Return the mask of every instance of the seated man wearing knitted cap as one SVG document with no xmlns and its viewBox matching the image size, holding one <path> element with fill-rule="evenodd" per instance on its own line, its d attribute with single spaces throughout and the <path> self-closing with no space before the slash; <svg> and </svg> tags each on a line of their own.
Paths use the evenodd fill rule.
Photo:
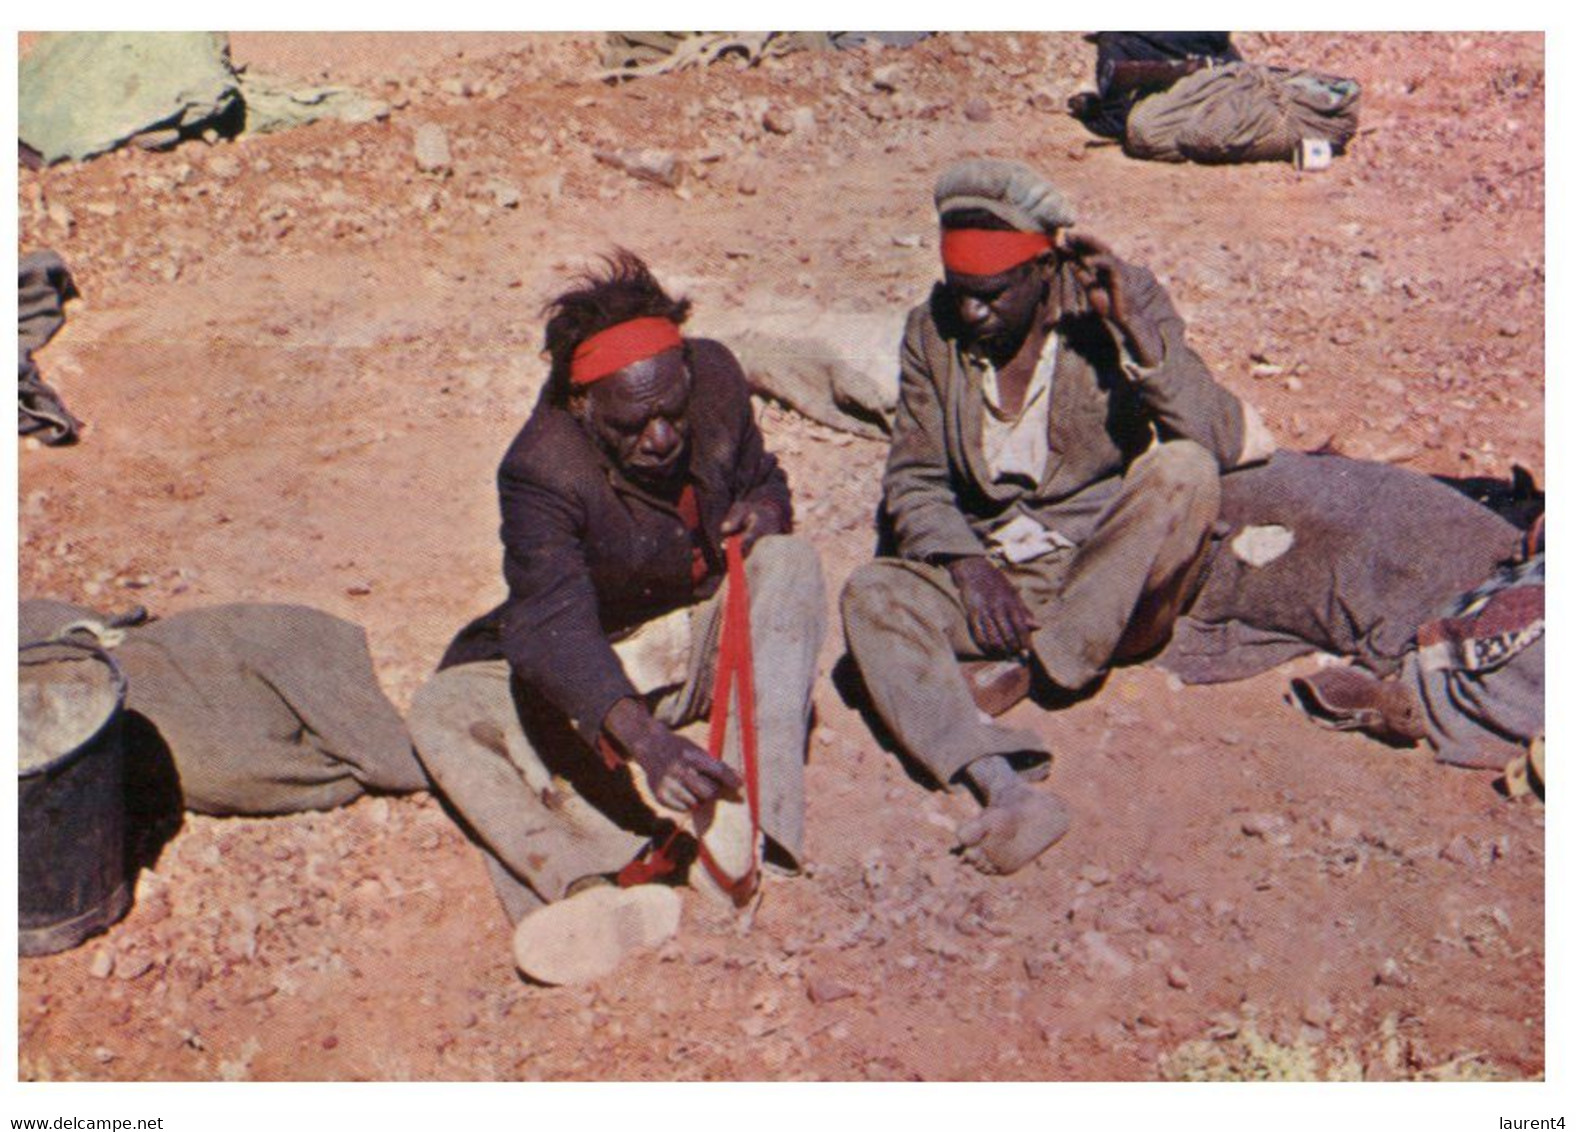
<svg viewBox="0 0 1576 1132">
<path fill-rule="evenodd" d="M 737 535 L 744 551 L 750 630 L 732 638 L 764 675 L 754 699 L 758 824 L 778 862 L 795 868 L 802 846 L 804 757 L 816 660 L 825 627 L 825 594 L 818 557 L 808 543 L 791 536 L 790 488 L 752 417 L 749 388 L 734 354 L 716 341 L 680 336 L 690 303 L 669 297 L 639 258 L 622 251 L 549 305 L 545 342 L 552 366 L 537 406 L 507 451 L 498 473 L 507 600 L 463 630 L 413 704 L 409 721 L 423 765 L 476 839 L 515 933 L 515 956 L 523 972 L 546 982 L 577 982 L 601 974 L 631 945 L 661 938 L 664 918 L 676 925 L 678 899 L 670 888 L 634 882 L 677 878 L 699 848 L 692 839 L 744 787 L 739 719 L 730 720 L 721 761 L 675 731 L 711 710 L 726 597 L 734 585 L 724 543 Z M 728 871 L 722 882 L 753 876 L 754 828 L 748 820 L 747 869 Z M 691 824 L 681 832 L 673 819 L 686 812 Z"/>
<path fill-rule="evenodd" d="M 1061 838 L 1070 821 L 1062 798 L 1030 787 L 1026 774 L 1043 777 L 1051 753 L 1038 734 L 997 724 L 977 706 L 1003 711 L 1037 683 L 1052 696 L 1084 690 L 1117 658 L 1143 653 L 1163 640 L 1187 590 L 1218 508 L 1220 471 L 1244 457 L 1245 417 L 1243 404 L 1215 381 L 1185 340 L 1183 322 L 1150 271 L 1122 262 L 1094 237 L 1064 232 L 1074 219 L 1066 202 L 1044 178 L 1018 163 L 977 158 L 947 169 L 935 187 L 945 278 L 909 317 L 901 349 L 900 397 L 884 482 L 884 504 L 895 554 L 869 563 L 851 576 L 841 600 L 847 640 L 876 711 L 904 750 L 944 784 L 972 786 L 985 808 L 958 831 L 966 859 L 986 873 L 1013 873 Z"/>
</svg>

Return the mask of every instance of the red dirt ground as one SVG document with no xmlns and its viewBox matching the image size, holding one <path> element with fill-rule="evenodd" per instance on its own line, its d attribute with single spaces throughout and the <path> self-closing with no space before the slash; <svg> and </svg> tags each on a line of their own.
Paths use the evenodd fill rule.
<svg viewBox="0 0 1576 1132">
<path fill-rule="evenodd" d="M 500 597 L 493 471 L 542 380 L 539 307 L 590 255 L 622 243 L 696 300 L 695 327 L 729 308 L 808 303 L 900 317 L 936 274 L 929 186 L 947 161 L 970 152 L 1027 159 L 1054 176 L 1092 231 L 1161 275 L 1220 380 L 1256 403 L 1287 446 L 1338 448 L 1434 473 L 1507 475 L 1513 460 L 1544 474 L 1544 55 L 1539 35 L 1241 35 L 1245 55 L 1354 75 L 1365 87 L 1361 135 L 1329 172 L 1142 165 L 1090 140 L 1059 108 L 1092 74 L 1092 49 L 1072 35 L 943 35 L 910 49 L 791 56 L 743 71 L 730 64 L 612 87 L 596 83 L 594 36 L 235 34 L 234 58 L 264 71 L 353 82 L 395 105 L 387 123 L 336 125 L 19 174 L 20 248 L 56 247 L 84 293 L 40 364 L 88 429 L 75 449 L 20 448 L 20 592 L 167 612 L 228 600 L 304 601 L 365 624 L 385 687 L 402 709 L 457 627 Z M 1044 731 L 1058 755 L 1053 779 L 1077 810 L 1073 832 L 1037 864 L 1007 880 L 977 876 L 948 854 L 952 828 L 974 805 L 915 785 L 825 682 L 809 770 L 811 870 L 770 884 L 751 922 L 740 925 L 689 895 L 680 940 L 590 989 L 537 989 L 514 975 L 507 930 L 476 854 L 431 796 L 363 800 L 336 812 L 263 820 L 187 818 L 120 925 L 74 952 L 19 963 L 19 1075 L 31 1079 L 1149 1079 L 1189 1075 L 1212 1049 L 1242 1070 L 1246 1049 L 1275 1048 L 1311 1075 L 1542 1077 L 1544 1068 L 1544 819 L 1541 807 L 1502 799 L 1493 778 L 1308 725 L 1284 701 L 1286 670 L 1230 687 L 1178 689 L 1155 669 L 1129 668 L 1070 711 L 1018 708 L 1010 721 Z M 834 588 L 869 554 L 883 450 L 766 406 L 762 425 L 786 466 Z M 593 150 L 635 145 L 671 149 L 695 170 L 678 193 L 595 162 Z M 415 170 L 411 133 L 429 120 L 448 131 L 456 172 L 440 181 Z M 812 107 L 817 126 L 782 136 L 761 127 L 762 111 Z M 500 207 L 493 181 L 519 190 L 518 207 Z M 984 99 L 989 121 L 966 119 L 967 100 Z"/>
</svg>

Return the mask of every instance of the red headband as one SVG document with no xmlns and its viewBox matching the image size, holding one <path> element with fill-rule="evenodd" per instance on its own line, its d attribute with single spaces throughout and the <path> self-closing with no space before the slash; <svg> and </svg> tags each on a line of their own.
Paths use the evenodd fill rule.
<svg viewBox="0 0 1576 1132">
<path fill-rule="evenodd" d="M 942 260 L 946 268 L 960 274 L 979 276 L 992 276 L 1009 270 L 1051 249 L 1053 245 L 1050 236 L 1041 232 L 1007 231 L 976 229 L 948 229 L 943 231 L 941 243 Z"/>
<path fill-rule="evenodd" d="M 677 324 L 661 317 L 643 317 L 614 325 L 585 339 L 574 351 L 570 368 L 570 382 L 575 385 L 586 385 L 602 379 L 633 363 L 652 357 L 683 344 Z"/>
</svg>

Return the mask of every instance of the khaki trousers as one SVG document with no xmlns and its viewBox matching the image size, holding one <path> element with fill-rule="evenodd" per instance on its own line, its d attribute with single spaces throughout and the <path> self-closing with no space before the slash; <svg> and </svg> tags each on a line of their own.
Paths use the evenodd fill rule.
<svg viewBox="0 0 1576 1132">
<path fill-rule="evenodd" d="M 514 923 L 539 904 L 560 899 L 574 882 L 589 876 L 618 872 L 660 828 L 661 817 L 635 785 L 637 770 L 626 765 L 610 771 L 557 712 L 534 700 L 529 689 L 512 679 L 506 660 L 465 664 L 437 673 L 415 694 L 408 720 L 422 764 L 482 850 L 505 911 Z M 757 542 L 745 564 L 751 599 L 762 829 L 795 866 L 802 852 L 804 819 L 803 768 L 817 658 L 826 627 L 826 596 L 819 558 L 809 543 L 790 536 L 769 536 Z M 614 646 L 627 673 L 661 723 L 679 729 L 709 714 L 726 584 L 713 597 L 657 618 Z M 731 717 L 724 759 L 743 774 L 736 717 Z"/>
<path fill-rule="evenodd" d="M 1041 625 L 1031 640 L 1034 659 L 1058 686 L 1075 691 L 1097 678 L 1116 656 L 1139 654 L 1163 640 L 1175 619 L 1220 506 L 1219 471 L 1213 456 L 1190 440 L 1158 444 L 1134 461 L 1089 538 L 1079 547 L 1058 550 L 1024 564 L 998 563 Z M 970 633 L 963 600 L 947 568 L 899 559 L 877 559 L 854 572 L 843 592 L 841 606 L 847 643 L 878 714 L 906 752 L 946 785 L 976 759 L 991 755 L 1050 754 L 1039 735 L 993 722 L 977 709 L 957 662 L 984 656 Z"/>
</svg>

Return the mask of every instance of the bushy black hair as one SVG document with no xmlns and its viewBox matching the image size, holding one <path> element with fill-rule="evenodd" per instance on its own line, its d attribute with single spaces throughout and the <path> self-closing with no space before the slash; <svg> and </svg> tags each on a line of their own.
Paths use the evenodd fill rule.
<svg viewBox="0 0 1576 1132">
<path fill-rule="evenodd" d="M 570 392 L 570 365 L 575 349 L 589 337 L 612 326 L 635 318 L 660 317 L 681 325 L 688 316 L 691 305 L 687 298 L 672 299 L 661 287 L 643 260 L 624 248 L 615 248 L 611 255 L 602 256 L 603 271 L 588 272 L 576 278 L 578 286 L 557 296 L 544 306 L 542 313 L 548 316 L 545 332 L 545 347 L 552 363 L 543 396 L 552 404 L 564 405 Z"/>
</svg>

